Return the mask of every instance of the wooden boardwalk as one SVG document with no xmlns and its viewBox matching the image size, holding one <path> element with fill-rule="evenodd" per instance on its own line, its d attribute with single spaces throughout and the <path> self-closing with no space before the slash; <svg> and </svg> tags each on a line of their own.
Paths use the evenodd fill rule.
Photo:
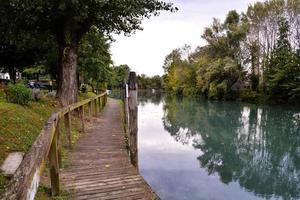
<svg viewBox="0 0 300 200">
<path fill-rule="evenodd" d="M 78 142 L 73 151 L 69 154 L 70 165 L 67 169 L 63 169 L 61 173 L 63 190 L 66 190 L 70 195 L 70 199 L 76 199 L 80 200 L 85 199 L 144 199 L 159 199 L 159 197 L 152 191 L 150 187 L 140 175 L 137 169 L 130 163 L 128 154 L 126 148 L 124 138 L 125 134 L 122 122 L 122 109 L 120 103 L 116 100 L 108 98 L 107 104 L 103 111 L 99 114 L 97 118 L 92 118 L 91 121 L 92 126 L 86 128 L 86 133 Z"/>
</svg>

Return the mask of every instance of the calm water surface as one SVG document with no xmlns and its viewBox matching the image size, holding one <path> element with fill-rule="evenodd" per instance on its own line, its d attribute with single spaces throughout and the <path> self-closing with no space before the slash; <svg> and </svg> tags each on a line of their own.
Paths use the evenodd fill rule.
<svg viewBox="0 0 300 200">
<path fill-rule="evenodd" d="M 223 200 L 292 199 L 300 199 L 300 109 L 295 107 L 273 106 L 259 106 L 251 104 L 232 102 L 217 102 L 198 99 L 167 97 L 157 95 L 139 95 L 139 137 L 138 141 L 139 155 L 139 164 L 140 172 L 151 186 L 163 200 Z"/>
</svg>

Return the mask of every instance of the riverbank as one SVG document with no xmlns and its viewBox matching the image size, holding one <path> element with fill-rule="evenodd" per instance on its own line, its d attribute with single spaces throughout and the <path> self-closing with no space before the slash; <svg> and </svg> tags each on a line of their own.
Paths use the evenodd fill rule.
<svg viewBox="0 0 300 200">
<path fill-rule="evenodd" d="M 20 152 L 27 153 L 40 133 L 44 125 L 51 115 L 51 114 L 59 109 L 59 104 L 56 99 L 45 96 L 36 102 L 32 101 L 29 105 L 25 106 L 6 102 L 5 93 L 0 91 L 0 153 L 0 166 L 9 153 L 14 152 Z M 50 199 L 50 193 L 48 175 L 46 172 L 38 193 L 36 199 L 41 200 L 46 199 Z M 80 121 L 75 117 L 72 121 L 72 142 L 75 144 L 80 135 Z M 0 174 L 0 194 L 4 192 L 5 186 L 10 179 Z M 67 161 L 68 153 L 67 148 L 63 148 L 62 155 L 62 159 L 64 167 L 68 165 Z M 88 92 L 90 93 L 80 94 L 79 98 L 80 100 L 90 98 L 96 94 Z M 66 139 L 64 135 L 65 130 L 61 126 L 62 142 Z"/>
<path fill-rule="evenodd" d="M 215 101 L 234 101 L 239 102 L 252 103 L 262 105 L 287 105 L 300 106 L 300 101 L 296 99 L 292 100 L 286 99 L 275 99 L 270 96 L 263 94 L 251 91 L 246 90 L 229 98 L 222 98 L 218 99 L 214 98 L 210 98 L 206 96 L 203 94 L 183 94 L 179 95 L 171 91 L 163 90 L 163 94 L 164 93 L 171 96 L 189 97 L 194 98 L 200 97 L 208 100 Z M 149 92 L 151 92 L 150 89 Z"/>
<path fill-rule="evenodd" d="M 26 153 L 30 148 L 32 144 L 40 133 L 43 126 L 50 116 L 58 107 L 58 103 L 54 100 L 50 98 L 43 98 L 37 102 L 32 102 L 27 106 L 23 106 L 16 104 L 6 102 L 6 100 L 3 92 L 0 92 L 0 153 L 0 164 L 2 164 L 7 155 L 12 152 L 22 152 Z M 8 180 L 2 175 L 0 175 L 0 193 L 4 192 L 4 187 Z"/>
</svg>

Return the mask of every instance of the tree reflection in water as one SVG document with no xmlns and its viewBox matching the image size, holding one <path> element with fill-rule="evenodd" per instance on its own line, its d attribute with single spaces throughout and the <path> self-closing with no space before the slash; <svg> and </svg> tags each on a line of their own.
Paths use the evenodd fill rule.
<svg viewBox="0 0 300 200">
<path fill-rule="evenodd" d="M 280 106 L 257 106 L 252 104 L 248 104 L 233 102 L 218 102 L 202 100 L 196 100 L 184 98 L 180 99 L 172 97 L 166 97 L 164 104 L 164 114 L 163 121 L 164 127 L 171 135 L 175 140 L 183 144 L 187 144 L 191 142 L 195 149 L 199 149 L 203 152 L 198 158 L 201 167 L 207 169 L 208 174 L 218 173 L 222 182 L 226 184 L 235 181 L 248 190 L 253 192 L 257 195 L 265 198 L 276 197 L 280 197 L 284 199 L 295 199 L 300 198 L 300 114 L 299 110 L 284 108 Z"/>
</svg>

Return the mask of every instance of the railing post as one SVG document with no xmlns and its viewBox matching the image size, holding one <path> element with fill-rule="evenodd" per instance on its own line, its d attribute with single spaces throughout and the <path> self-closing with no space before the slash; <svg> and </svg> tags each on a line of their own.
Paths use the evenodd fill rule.
<svg viewBox="0 0 300 200">
<path fill-rule="evenodd" d="M 71 150 L 72 146 L 71 131 L 71 117 L 69 112 L 65 114 L 64 117 L 64 121 L 66 132 L 66 134 L 68 142 L 69 147 Z"/>
<path fill-rule="evenodd" d="M 125 86 L 124 91 L 124 97 L 123 95 L 124 101 L 124 120 L 126 131 L 127 134 L 129 131 L 129 118 L 128 103 L 128 99 L 129 95 L 128 90 L 128 85 L 126 81 L 123 82 L 125 82 L 124 85 Z"/>
<path fill-rule="evenodd" d="M 85 132 L 84 117 L 84 106 L 81 106 L 79 109 L 79 114 L 81 122 L 81 128 L 83 134 Z"/>
<path fill-rule="evenodd" d="M 94 101 L 94 108 L 95 116 L 96 118 L 98 113 L 97 104 L 97 98 L 95 98 Z"/>
<path fill-rule="evenodd" d="M 129 121 L 129 145 L 131 162 L 137 169 L 138 167 L 138 155 L 137 142 L 138 138 L 137 131 L 138 133 L 137 119 L 138 115 L 137 98 L 137 80 L 136 73 L 134 72 L 130 72 L 128 84 L 128 101 Z"/>
<path fill-rule="evenodd" d="M 62 167 L 62 145 L 60 137 L 61 137 L 60 126 L 60 120 L 58 117 L 58 121 L 56 126 L 56 130 L 58 145 L 58 155 L 59 167 Z"/>
<path fill-rule="evenodd" d="M 88 104 L 88 109 L 90 118 L 92 115 L 92 103 L 91 100 Z"/>
<path fill-rule="evenodd" d="M 59 185 L 59 169 L 58 150 L 58 129 L 59 128 L 55 127 L 55 131 L 51 145 L 49 153 L 49 158 L 50 170 L 51 188 L 51 190 L 52 196 L 56 196 L 59 195 L 59 190 L 60 192 Z"/>
<path fill-rule="evenodd" d="M 103 108 L 102 105 L 102 96 L 100 96 L 98 100 L 99 113 L 100 112 L 101 112 Z"/>
<path fill-rule="evenodd" d="M 104 107 L 104 101 L 105 95 L 104 95 L 100 97 L 100 105 L 102 111 Z"/>
</svg>

